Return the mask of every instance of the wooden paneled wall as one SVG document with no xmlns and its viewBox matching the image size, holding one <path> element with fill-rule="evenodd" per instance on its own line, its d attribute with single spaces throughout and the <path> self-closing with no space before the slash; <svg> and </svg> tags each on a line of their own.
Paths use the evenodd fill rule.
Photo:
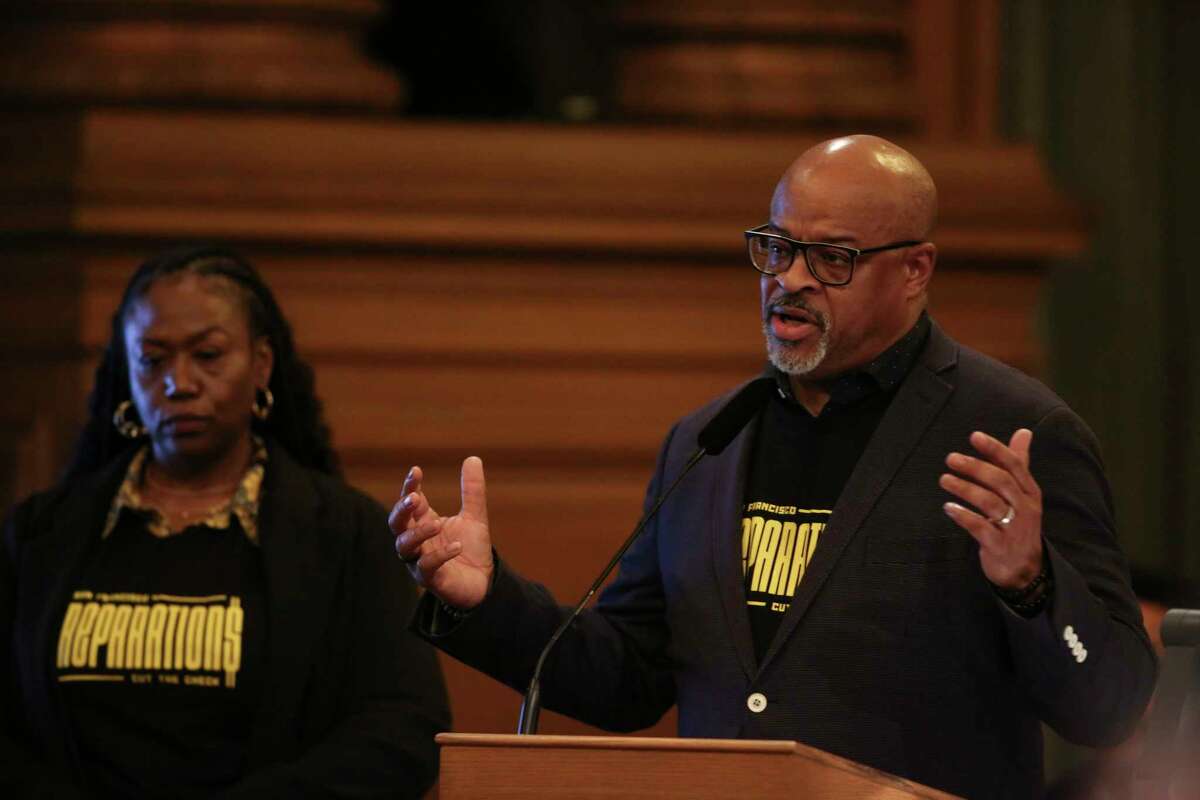
<svg viewBox="0 0 1200 800">
<path fill-rule="evenodd" d="M 244 97 L 212 103 L 124 102 L 118 94 L 78 105 L 31 103 L 29 93 L 0 116 L 0 247 L 5 291 L 0 299 L 0 359 L 6 391 L 0 394 L 0 453 L 6 500 L 50 482 L 71 439 L 118 294 L 134 265 L 159 246 L 184 240 L 221 239 L 243 249 L 268 277 L 295 327 L 302 354 L 312 362 L 349 478 L 390 505 L 410 464 L 425 466 L 436 505 L 456 510 L 457 465 L 470 453 L 486 460 L 494 534 L 504 558 L 572 600 L 634 523 L 659 440 L 674 418 L 757 371 L 763 362 L 756 277 L 743 255 L 741 230 L 764 221 L 773 184 L 790 159 L 825 134 L 812 120 L 788 130 L 618 124 L 591 127 L 404 121 L 317 100 L 303 115 L 264 101 L 251 112 Z M 915 123 L 895 105 L 875 104 L 932 171 L 942 195 L 941 259 L 931 301 L 936 318 L 962 340 L 1036 374 L 1044 358 L 1032 322 L 1046 263 L 1081 248 L 1083 226 L 1076 208 L 1053 188 L 1032 150 L 970 135 L 971 104 L 956 103 L 944 121 Z M 459 730 L 506 731 L 514 727 L 518 697 L 457 664 L 446 663 Z M 230 3 L 194 0 L 183 7 L 214 24 L 250 24 Z M 898 5 L 936 29 L 956 5 L 916 0 Z M 314 15 L 331 3 L 279 0 L 253 6 Z M 626 5 L 628 24 L 680 17 L 666 4 L 650 4 L 641 18 Z M 936 94 L 946 87 L 928 81 L 910 58 L 903 84 Z M 546 732 L 584 730 L 550 714 Z M 908 42 L 919 24 L 886 25 Z M 709 3 L 678 4 L 703 17 Z M 856 9 L 891 8 L 891 3 L 860 3 Z M 142 11 L 157 14 L 165 6 L 145 1 Z"/>
<path fill-rule="evenodd" d="M 860 127 L 943 140 L 963 139 L 984 140 L 994 138 L 1000 9 L 997 0 L 859 0 L 831 3 L 820 0 L 755 0 L 733 3 L 722 0 L 619 0 L 614 21 L 617 71 L 614 99 L 622 113 L 640 118 L 746 125 L 780 124 L 843 129 Z"/>
<path fill-rule="evenodd" d="M 407 87 L 399 77 L 363 58 L 363 29 L 380 10 L 377 0 L 9 0 L 0 14 L 0 95 L 10 104 L 58 107 L 96 104 L 158 108 L 188 106 L 294 109 L 365 113 L 394 110 L 403 105 Z"/>
</svg>

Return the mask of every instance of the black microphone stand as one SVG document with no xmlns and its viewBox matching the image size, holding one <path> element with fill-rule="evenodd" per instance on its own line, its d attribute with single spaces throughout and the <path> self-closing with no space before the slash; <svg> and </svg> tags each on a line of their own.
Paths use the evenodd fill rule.
<svg viewBox="0 0 1200 800">
<path fill-rule="evenodd" d="M 517 734 L 536 734 L 540 707 L 540 679 L 548 654 L 585 607 L 659 509 L 679 484 L 705 455 L 718 455 L 728 445 L 765 403 L 773 387 L 773 380 L 768 377 L 756 379 L 743 386 L 708 423 L 697 437 L 699 447 L 689 458 L 677 477 L 657 499 L 568 616 L 557 628 L 540 654 L 522 704 Z"/>
<path fill-rule="evenodd" d="M 658 498 L 653 506 L 642 519 L 576 605 L 571 613 L 555 631 L 540 654 L 521 707 L 517 731 L 519 735 L 536 734 L 540 707 L 540 678 L 547 656 L 557 642 L 588 604 L 593 596 L 678 484 L 707 453 L 703 446 L 693 453 L 676 479 Z"/>
</svg>

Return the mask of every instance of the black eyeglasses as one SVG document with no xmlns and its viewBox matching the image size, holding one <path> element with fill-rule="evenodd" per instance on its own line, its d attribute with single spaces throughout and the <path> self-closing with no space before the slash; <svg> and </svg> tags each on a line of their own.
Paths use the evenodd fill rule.
<svg viewBox="0 0 1200 800">
<path fill-rule="evenodd" d="M 799 241 L 764 230 L 771 225 L 765 224 L 744 232 L 752 265 L 761 273 L 774 276 L 786 273 L 791 267 L 797 252 L 802 253 L 806 264 L 813 277 L 824 285 L 841 286 L 850 283 L 857 260 L 860 256 L 921 244 L 921 241 L 902 241 L 865 249 L 858 249 L 832 244 Z"/>
</svg>

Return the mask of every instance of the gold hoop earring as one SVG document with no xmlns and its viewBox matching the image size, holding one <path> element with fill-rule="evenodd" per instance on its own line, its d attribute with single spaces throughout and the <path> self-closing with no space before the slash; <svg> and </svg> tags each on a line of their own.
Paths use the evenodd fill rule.
<svg viewBox="0 0 1200 800">
<path fill-rule="evenodd" d="M 119 434 L 129 439 L 135 439 L 147 434 L 147 429 L 143 426 L 132 421 L 126 416 L 132 405 L 131 400 L 124 400 L 119 404 L 114 413 L 112 418 L 112 422 Z"/>
<path fill-rule="evenodd" d="M 255 417 L 262 421 L 266 421 L 270 414 L 274 404 L 274 397 L 269 388 L 263 388 L 256 391 L 255 399 L 252 405 L 252 412 Z M 261 391 L 264 396 L 262 403 L 260 403 L 258 393 Z"/>
</svg>

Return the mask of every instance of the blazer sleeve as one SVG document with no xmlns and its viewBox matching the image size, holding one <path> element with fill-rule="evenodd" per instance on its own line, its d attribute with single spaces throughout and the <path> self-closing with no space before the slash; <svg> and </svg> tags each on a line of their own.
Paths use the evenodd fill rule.
<svg viewBox="0 0 1200 800">
<path fill-rule="evenodd" d="M 414 798 L 423 796 L 438 774 L 438 751 L 433 737 L 450 726 L 450 715 L 444 682 L 434 651 L 404 628 L 416 605 L 416 588 L 395 557 L 387 531 L 385 511 L 375 502 L 360 498 L 347 534 L 355 541 L 344 581 L 349 593 L 349 636 L 331 647 L 348 640 L 348 671 L 327 684 L 313 686 L 310 692 L 342 694 L 335 723 L 294 760 L 270 766 L 250 774 L 218 797 L 229 798 Z"/>
<path fill-rule="evenodd" d="M 667 656 L 669 637 L 657 551 L 657 525 L 653 520 L 623 558 L 617 578 L 602 594 L 596 608 L 585 610 L 563 635 L 548 658 L 540 681 L 544 706 L 605 730 L 625 732 L 653 726 L 675 702 L 675 688 Z M 425 594 L 412 627 L 446 653 L 523 693 L 526 689 L 541 650 L 572 609 L 558 604 L 545 587 L 522 578 L 498 558 L 493 585 L 486 599 L 463 620 L 448 626 L 435 597 Z M 644 511 L 652 505 L 660 491 L 672 435 L 668 435 L 645 496 Z"/>
<path fill-rule="evenodd" d="M 1043 494 L 1043 538 L 1055 587 L 1045 612 L 1027 620 L 1000 603 L 1018 675 L 1044 720 L 1067 740 L 1087 746 L 1109 746 L 1125 738 L 1144 712 L 1156 681 L 1156 659 L 1130 586 L 1127 564 L 1115 537 L 1111 493 L 1103 472 L 1097 440 L 1081 419 L 1063 405 L 1049 412 L 1035 427 L 1030 466 Z"/>
<path fill-rule="evenodd" d="M 35 501 L 30 499 L 16 507 L 4 521 L 2 548 L 0 552 L 0 647 L 0 737 L 0 796 L 18 798 L 29 797 L 82 798 L 88 795 L 70 779 L 69 770 L 53 764 L 30 743 L 35 740 L 26 723 L 29 713 L 35 713 L 21 688 L 17 675 L 15 636 L 18 583 L 20 579 L 20 546 L 33 523 Z"/>
</svg>

